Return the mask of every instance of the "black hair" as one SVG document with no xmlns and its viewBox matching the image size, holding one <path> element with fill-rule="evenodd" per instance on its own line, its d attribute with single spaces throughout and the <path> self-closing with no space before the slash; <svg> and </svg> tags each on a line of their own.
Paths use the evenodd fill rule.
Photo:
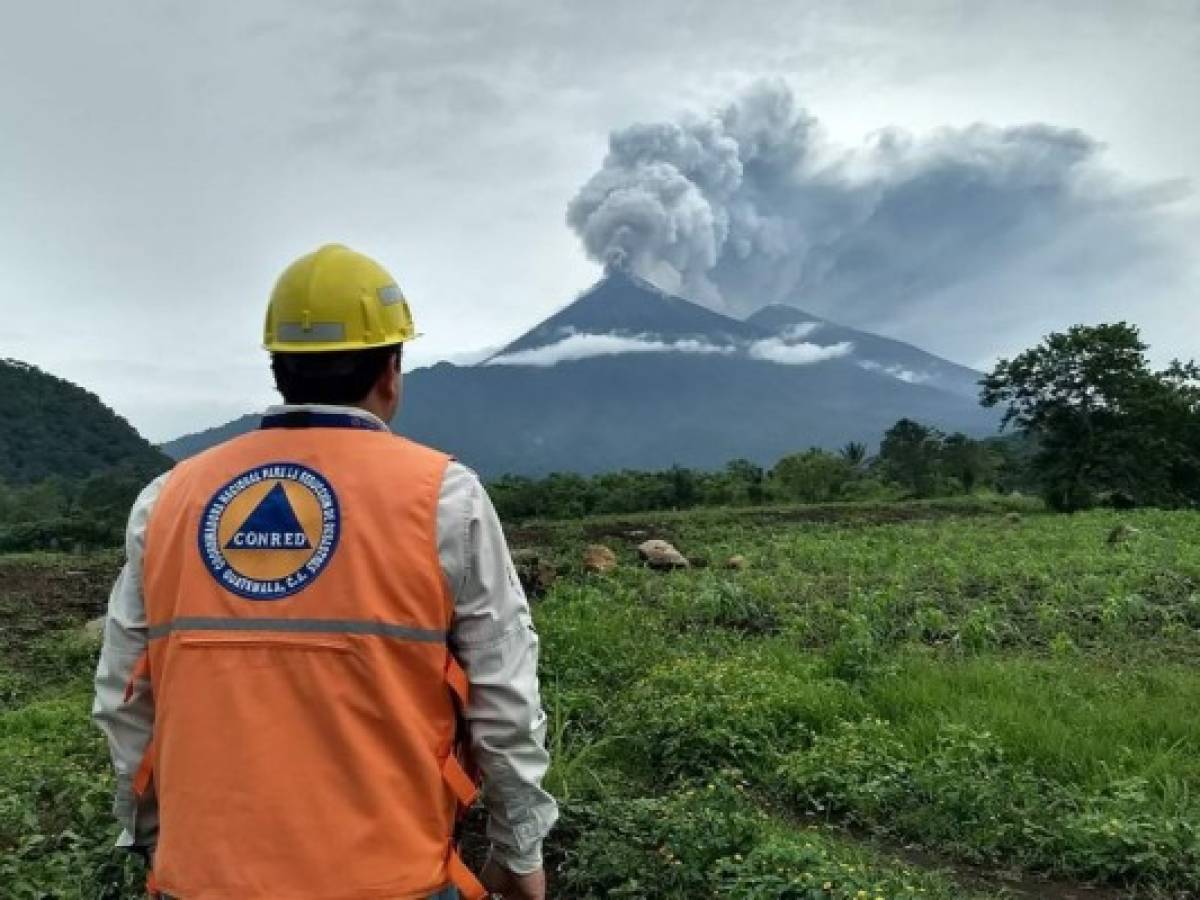
<svg viewBox="0 0 1200 900">
<path fill-rule="evenodd" d="M 399 365 L 401 353 L 400 344 L 364 350 L 306 353 L 272 353 L 271 364 L 277 389 L 287 404 L 352 405 L 364 400 L 394 357 Z"/>
</svg>

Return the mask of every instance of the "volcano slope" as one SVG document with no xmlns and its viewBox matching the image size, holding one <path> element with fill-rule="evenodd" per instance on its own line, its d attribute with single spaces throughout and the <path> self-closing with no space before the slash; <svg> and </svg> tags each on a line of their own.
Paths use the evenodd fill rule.
<svg viewBox="0 0 1200 900">
<path fill-rule="evenodd" d="M 547 783 L 562 802 L 563 817 L 547 848 L 554 897 L 746 898 L 1193 897 L 1200 877 L 1200 572 L 1199 513 L 1154 511 L 1050 516 L 1021 503 L 840 507 L 837 515 L 721 510 L 523 525 L 510 529 L 513 545 L 534 550 L 559 570 L 559 578 L 533 607 L 542 643 L 542 680 L 554 763 Z M 0 882 L 12 898 L 136 897 L 138 867 L 113 855 L 106 752 L 87 719 L 95 645 L 78 627 L 102 606 L 117 556 L 0 559 Z M 668 539 L 703 566 L 663 574 L 640 567 L 635 547 L 649 536 Z M 584 573 L 581 551 L 595 541 L 614 549 L 621 564 L 607 576 Z M 469 843 L 478 850 L 481 828 L 474 818 Z M 734 554 L 745 557 L 744 569 L 724 568 Z M 1124 541 L 1106 540 L 1120 522 Z"/>
<path fill-rule="evenodd" d="M 907 417 L 938 428 L 981 437 L 997 433 L 999 416 L 978 406 L 978 373 L 900 342 L 834 324 L 791 307 L 769 307 L 747 321 L 733 319 L 664 292 L 629 274 L 614 270 L 571 303 L 480 364 L 460 367 L 443 362 L 405 375 L 403 407 L 393 425 L 398 432 L 451 453 L 490 479 L 506 474 L 540 475 L 556 471 L 585 473 L 670 467 L 719 468 L 732 458 L 747 458 L 766 466 L 801 447 L 837 448 L 852 440 L 872 446 L 897 420 Z M 258 426 L 259 418 L 249 415 L 229 424 L 167 443 L 164 450 L 177 460 Z"/>
</svg>

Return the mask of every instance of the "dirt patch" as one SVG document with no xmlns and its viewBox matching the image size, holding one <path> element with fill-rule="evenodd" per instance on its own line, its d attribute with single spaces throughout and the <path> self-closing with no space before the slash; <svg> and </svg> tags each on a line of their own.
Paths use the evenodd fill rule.
<svg viewBox="0 0 1200 900">
<path fill-rule="evenodd" d="M 705 521 L 708 516 L 718 516 L 724 521 L 733 521 L 755 525 L 840 525 L 873 526 L 961 517 L 1004 517 L 1010 511 L 997 503 L 985 501 L 967 502 L 952 499 L 944 501 L 870 504 L 820 504 L 771 508 L 723 509 L 698 509 L 683 513 L 668 513 L 659 518 L 625 518 L 519 523 L 505 527 L 511 545 L 524 547 L 551 544 L 554 536 L 565 528 L 576 529 L 583 540 L 594 541 L 613 539 L 637 544 L 649 537 L 673 540 L 681 529 Z"/>
<path fill-rule="evenodd" d="M 121 560 L 116 554 L 36 558 L 16 557 L 8 559 L 0 558 L 0 661 L 18 666 L 30 641 L 48 632 L 81 626 L 89 620 L 104 613 L 110 589 L 120 570 Z"/>
</svg>

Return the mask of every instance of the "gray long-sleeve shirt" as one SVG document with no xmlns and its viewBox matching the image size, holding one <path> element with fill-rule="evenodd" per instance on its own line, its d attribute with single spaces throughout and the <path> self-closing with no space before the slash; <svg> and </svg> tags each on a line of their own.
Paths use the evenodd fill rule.
<svg viewBox="0 0 1200 900">
<path fill-rule="evenodd" d="M 537 672 L 538 640 L 496 513 L 476 474 L 453 461 L 444 475 L 437 511 L 438 555 L 456 606 L 450 641 L 472 684 L 466 716 L 469 723 L 473 757 L 484 775 L 482 797 L 489 814 L 488 834 L 497 860 L 514 872 L 529 872 L 541 866 L 541 842 L 558 817 L 556 802 L 540 785 L 550 761 L 545 746 L 546 718 L 541 705 Z M 142 564 L 147 523 L 167 476 L 163 475 L 145 488 L 133 506 L 126 535 L 126 563 L 110 595 L 104 641 L 96 675 L 93 717 L 107 737 L 118 781 L 114 811 L 123 830 L 119 845 L 152 847 L 157 833 L 157 804 L 152 793 L 138 802 L 131 783 L 150 739 L 154 715 L 153 697 L 146 689 L 125 702 L 125 686 L 148 641 L 142 582 Z M 303 410 L 355 415 L 379 422 L 371 413 L 353 407 L 282 406 L 269 409 L 268 414 Z"/>
</svg>

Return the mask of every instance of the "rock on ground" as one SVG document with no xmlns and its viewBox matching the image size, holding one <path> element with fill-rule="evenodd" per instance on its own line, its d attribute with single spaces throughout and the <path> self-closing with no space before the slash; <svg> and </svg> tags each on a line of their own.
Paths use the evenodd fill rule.
<svg viewBox="0 0 1200 900">
<path fill-rule="evenodd" d="M 638 546 L 638 555 L 650 568 L 662 570 L 689 568 L 690 564 L 687 558 L 668 542 L 657 539 L 653 539 L 644 542 Z"/>
<path fill-rule="evenodd" d="M 587 546 L 583 554 L 583 566 L 586 571 L 598 574 L 604 574 L 613 570 L 617 567 L 618 561 L 615 553 L 608 547 L 597 544 Z"/>
<path fill-rule="evenodd" d="M 557 571 L 553 563 L 538 551 L 533 549 L 518 549 L 511 552 L 511 556 L 518 578 L 527 597 L 532 599 L 542 596 L 557 579 Z"/>
</svg>

